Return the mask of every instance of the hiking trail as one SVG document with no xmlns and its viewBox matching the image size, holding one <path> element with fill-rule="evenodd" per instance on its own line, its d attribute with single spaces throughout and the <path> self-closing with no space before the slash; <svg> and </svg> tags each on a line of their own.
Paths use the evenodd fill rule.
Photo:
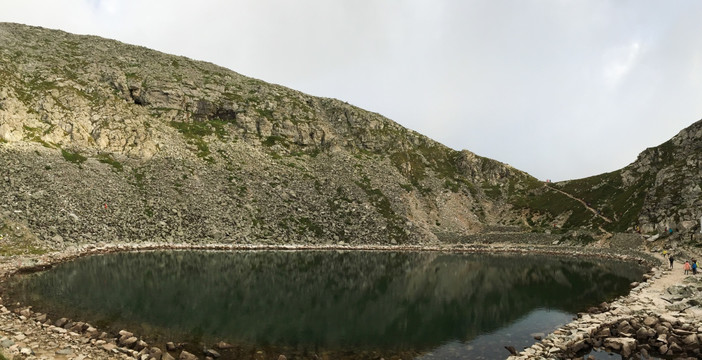
<svg viewBox="0 0 702 360">
<path fill-rule="evenodd" d="M 564 191 L 551 186 L 545 183 L 544 186 L 548 189 L 553 190 L 581 203 L 584 207 L 598 217 L 602 219 L 606 222 L 608 223 L 612 223 L 612 220 L 602 215 L 595 209 L 589 206 L 585 201 L 574 196 Z"/>
</svg>

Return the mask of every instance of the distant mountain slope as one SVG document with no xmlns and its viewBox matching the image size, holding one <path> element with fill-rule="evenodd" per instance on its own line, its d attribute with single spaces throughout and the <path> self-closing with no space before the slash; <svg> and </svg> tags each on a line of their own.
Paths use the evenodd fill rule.
<svg viewBox="0 0 702 360">
<path fill-rule="evenodd" d="M 670 140 L 656 147 L 647 149 L 640 154 L 635 162 L 620 170 L 583 179 L 560 182 L 551 186 L 583 200 L 599 211 L 602 216 L 612 220 L 608 222 L 586 210 L 582 205 L 578 206 L 573 200 L 546 187 L 522 200 L 521 204 L 532 210 L 534 214 L 541 214 L 543 218 L 565 228 L 586 227 L 601 227 L 606 230 L 616 232 L 633 231 L 637 229 L 644 234 L 662 233 L 667 229 L 673 229 L 675 236 L 688 243 L 690 232 L 699 232 L 699 222 L 702 215 L 702 119 L 683 130 Z"/>
<path fill-rule="evenodd" d="M 75 242 L 155 240 L 296 243 L 413 243 L 437 240 L 437 234 L 472 234 L 493 226 L 523 226 L 508 200 L 510 194 L 523 192 L 537 182 L 532 177 L 507 165 L 464 151 L 457 152 L 379 115 L 333 99 L 319 98 L 241 75 L 221 67 L 92 36 L 78 36 L 59 31 L 2 22 L 0 26 L 0 177 L 0 215 L 8 222 L 24 224 L 42 242 L 60 245 Z"/>
<path fill-rule="evenodd" d="M 91 36 L 78 36 L 59 31 L 0 22 L 0 234 L 7 234 L 0 243 L 6 249 L 33 249 L 109 241 L 176 241 L 205 242 L 407 244 L 454 240 L 470 234 L 507 231 L 564 232 L 574 229 L 590 229 L 595 232 L 640 228 L 645 233 L 672 227 L 684 233 L 694 230 L 701 203 L 700 143 L 702 127 L 699 121 L 663 145 L 644 151 L 634 163 L 617 172 L 548 185 L 510 166 L 466 151 L 455 151 L 381 116 L 334 99 L 313 97 L 291 89 L 253 79 L 215 65 Z"/>
</svg>

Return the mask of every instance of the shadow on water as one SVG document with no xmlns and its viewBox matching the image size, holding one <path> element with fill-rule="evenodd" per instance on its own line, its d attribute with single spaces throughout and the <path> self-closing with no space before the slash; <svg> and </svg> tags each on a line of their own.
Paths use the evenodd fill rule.
<svg viewBox="0 0 702 360">
<path fill-rule="evenodd" d="M 627 292 L 629 283 L 642 277 L 643 269 L 635 264 L 566 257 L 402 252 L 238 252 L 161 251 L 91 256 L 57 266 L 49 271 L 15 277 L 9 288 L 9 298 L 33 305 L 39 311 L 60 314 L 114 329 L 122 327 L 148 336 L 155 341 L 186 339 L 193 343 L 211 344 L 222 339 L 239 346 L 238 357 L 257 348 L 304 358 L 306 353 L 332 352 L 356 355 L 368 352 L 375 354 L 402 354 L 402 358 L 493 358 L 508 355 L 503 345 L 513 345 L 519 349 L 532 343 L 534 333 L 548 332 L 569 321 L 573 313 Z"/>
</svg>

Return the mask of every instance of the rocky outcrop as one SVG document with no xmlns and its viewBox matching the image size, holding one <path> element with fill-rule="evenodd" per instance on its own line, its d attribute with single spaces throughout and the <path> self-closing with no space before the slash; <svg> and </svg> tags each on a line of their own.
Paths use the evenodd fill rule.
<svg viewBox="0 0 702 360">
<path fill-rule="evenodd" d="M 448 148 L 383 117 L 334 99 L 316 98 L 287 88 L 252 79 L 220 67 L 91 36 L 79 36 L 52 30 L 5 23 L 0 24 L 0 172 L 0 218 L 26 227 L 44 247 L 61 247 L 79 243 L 155 240 L 159 241 L 295 243 L 376 243 L 399 244 L 437 241 L 437 234 L 465 235 L 479 232 L 490 226 L 522 226 L 521 213 L 513 211 L 508 196 L 529 186 L 530 176 L 499 162 Z"/>
<path fill-rule="evenodd" d="M 650 183 L 638 220 L 642 232 L 661 232 L 672 228 L 676 232 L 699 231 L 699 222 L 702 214 L 699 210 L 702 205 L 702 174 L 699 170 L 702 163 L 702 119 L 689 127 L 683 130 L 670 140 L 660 146 L 648 149 L 641 153 L 635 162 L 625 168 L 622 172 L 623 183 L 628 185 L 644 181 Z"/>
</svg>

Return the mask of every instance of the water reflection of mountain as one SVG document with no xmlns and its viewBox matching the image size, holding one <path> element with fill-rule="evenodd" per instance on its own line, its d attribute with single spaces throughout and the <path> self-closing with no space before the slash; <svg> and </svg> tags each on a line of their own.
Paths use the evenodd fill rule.
<svg viewBox="0 0 702 360">
<path fill-rule="evenodd" d="M 342 347 L 428 348 L 452 340 L 466 340 L 508 324 L 536 308 L 551 308 L 574 312 L 614 295 L 626 292 L 629 283 L 641 275 L 641 269 L 630 264 L 555 257 L 463 255 L 428 253 L 338 252 L 255 252 L 227 253 L 171 251 L 167 252 L 113 254 L 82 259 L 27 279 L 22 292 L 29 296 L 60 299 L 79 311 L 95 312 L 163 327 L 174 327 L 203 335 L 266 344 Z"/>
</svg>

